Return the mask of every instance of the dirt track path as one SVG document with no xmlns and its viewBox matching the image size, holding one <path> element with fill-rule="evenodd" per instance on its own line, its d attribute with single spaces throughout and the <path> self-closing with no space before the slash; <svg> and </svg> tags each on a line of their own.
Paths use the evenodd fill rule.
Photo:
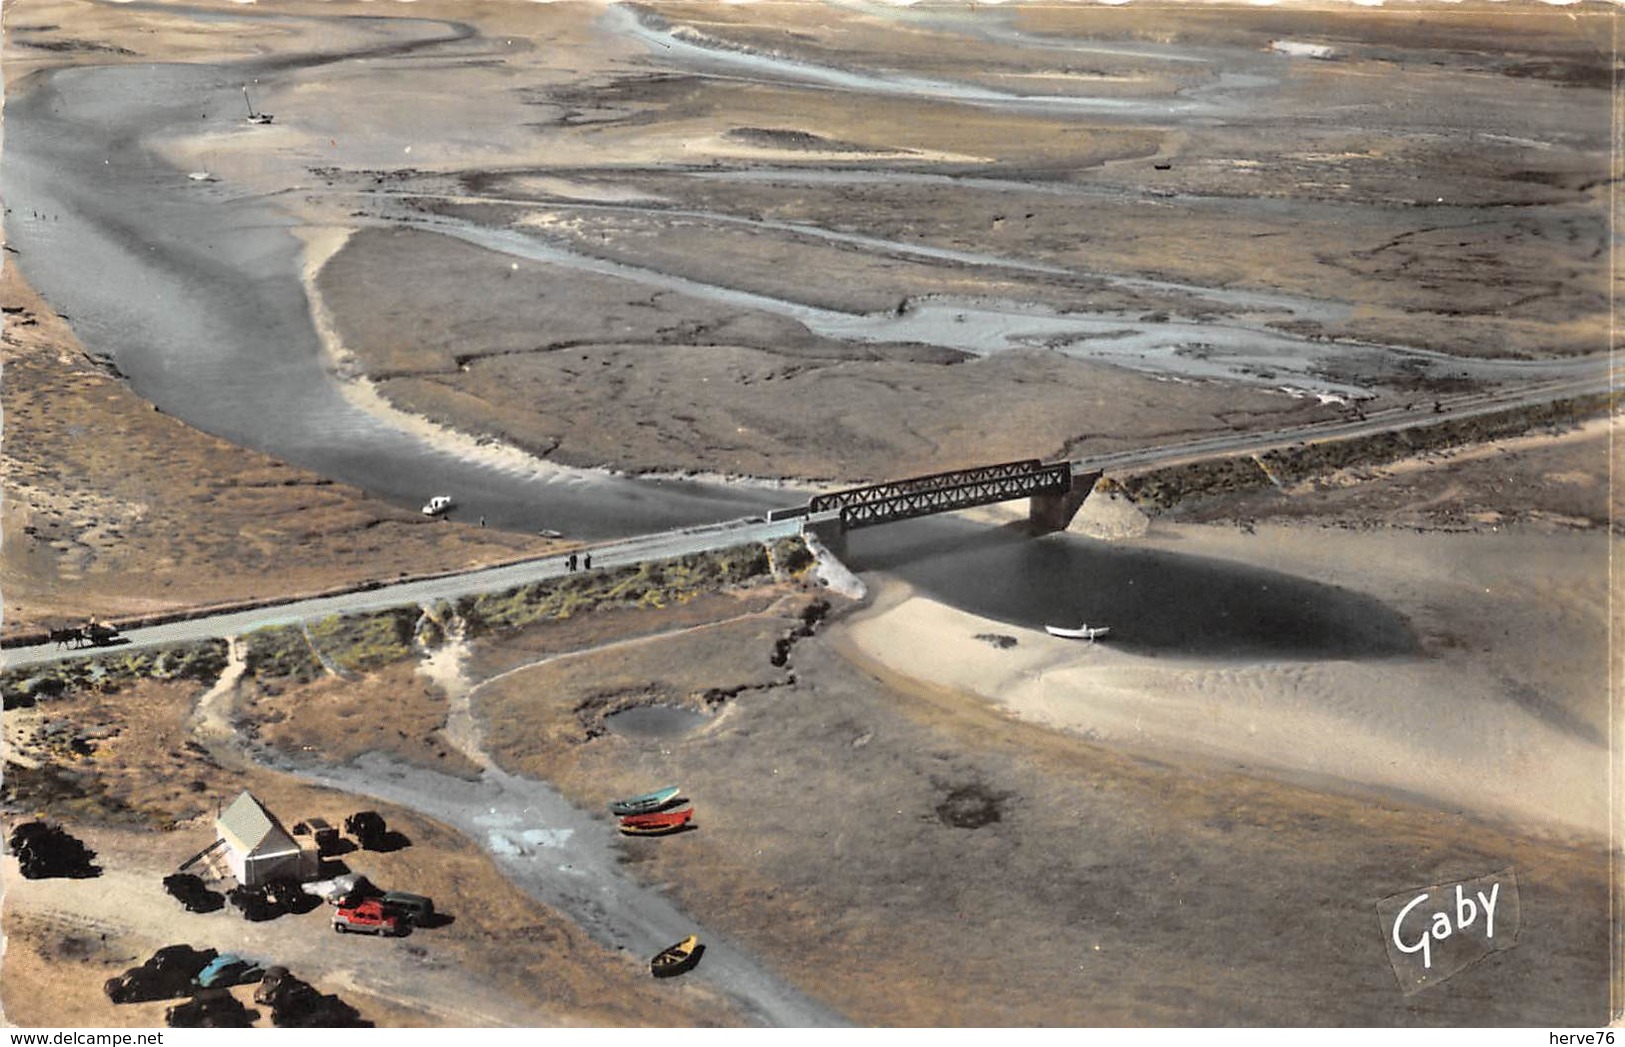
<svg viewBox="0 0 1625 1047">
<path fill-rule="evenodd" d="M 410 809 L 455 828 L 482 848 L 508 880 L 540 901 L 568 915 L 599 942 L 647 956 L 691 933 L 698 933 L 706 950 L 701 964 L 691 975 L 735 1002 L 743 1013 L 765 1026 L 817 1027 L 847 1024 L 840 1015 L 803 994 L 738 947 L 702 927 L 656 889 L 634 882 L 621 872 L 618 841 L 613 824 L 577 809 L 546 783 L 506 773 L 486 757 L 469 702 L 477 686 L 463 675 L 465 645 L 455 640 L 427 660 L 424 671 L 444 687 L 452 701 L 446 734 L 485 770 L 477 782 L 407 765 L 375 751 L 345 766 L 315 770 L 294 767 L 274 753 L 249 743 L 231 726 L 237 676 L 229 665 L 219 684 L 201 698 L 193 720 L 199 738 L 221 762 L 251 761 L 320 785 L 372 797 Z M 604 645 L 615 647 L 673 635 L 669 633 Z"/>
</svg>

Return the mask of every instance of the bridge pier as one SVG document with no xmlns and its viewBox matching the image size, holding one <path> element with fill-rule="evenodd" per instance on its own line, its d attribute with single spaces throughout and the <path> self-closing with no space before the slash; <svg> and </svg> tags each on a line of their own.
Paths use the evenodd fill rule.
<svg viewBox="0 0 1625 1047">
<path fill-rule="evenodd" d="M 1036 536 L 1065 530 L 1102 475 L 1100 470 L 1092 472 L 1073 474 L 1068 490 L 1058 493 L 1039 493 L 1029 497 L 1029 529 L 1031 534 Z"/>
<path fill-rule="evenodd" d="M 803 523 L 802 532 L 816 538 L 835 559 L 844 561 L 848 552 L 847 529 L 838 513 L 831 513 L 819 518 L 811 518 Z"/>
</svg>

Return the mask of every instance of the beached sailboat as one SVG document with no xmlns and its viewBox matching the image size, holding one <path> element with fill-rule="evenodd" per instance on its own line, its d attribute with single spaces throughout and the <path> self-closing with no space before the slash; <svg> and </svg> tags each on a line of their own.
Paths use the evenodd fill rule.
<svg viewBox="0 0 1625 1047">
<path fill-rule="evenodd" d="M 252 104 L 246 84 L 242 87 L 248 110 L 247 122 L 252 124 L 265 125 L 271 124 L 273 120 L 273 115 L 265 112 L 256 112 Z"/>
<path fill-rule="evenodd" d="M 690 935 L 679 942 L 663 950 L 651 960 L 651 972 L 656 977 L 671 977 L 689 971 L 698 961 L 702 949 L 696 935 Z"/>
<path fill-rule="evenodd" d="M 1051 635 L 1062 638 L 1093 640 L 1104 636 L 1110 632 L 1110 627 L 1090 627 L 1084 624 L 1076 628 L 1067 628 L 1050 625 L 1045 625 L 1045 630 Z"/>
<path fill-rule="evenodd" d="M 641 814 L 657 811 L 671 803 L 676 799 L 680 790 L 677 786 L 669 786 L 644 794 L 612 802 L 609 806 L 612 813 L 619 816 Z"/>
</svg>

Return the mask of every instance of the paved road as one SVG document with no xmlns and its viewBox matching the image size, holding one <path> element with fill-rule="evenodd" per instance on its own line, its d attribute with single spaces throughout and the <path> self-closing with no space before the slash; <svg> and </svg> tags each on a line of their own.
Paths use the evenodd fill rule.
<svg viewBox="0 0 1625 1047">
<path fill-rule="evenodd" d="M 496 592 L 569 573 L 562 557 L 552 556 L 505 566 L 383 586 L 375 589 L 338 594 L 136 629 L 122 634 L 126 642 L 113 647 L 61 649 L 50 643 L 6 649 L 0 662 L 7 670 L 69 658 L 88 657 L 189 641 L 239 635 L 264 627 L 453 598 L 485 592 Z M 760 518 L 744 519 L 659 533 L 592 547 L 594 569 L 668 558 L 789 536 L 797 533 L 799 521 L 758 522 Z"/>
<path fill-rule="evenodd" d="M 128 642 L 112 648 L 58 649 L 50 643 L 4 650 L 0 665 L 10 670 L 54 661 L 246 633 L 264 627 L 502 590 L 568 573 L 562 557 L 555 556 L 502 567 L 475 571 L 137 629 L 123 635 Z M 1611 390 L 1622 373 L 1600 358 L 1594 375 L 1444 399 L 1435 413 L 1432 400 L 1347 419 L 1259 432 L 1222 434 L 1195 440 L 1115 452 L 1073 462 L 1076 471 L 1128 469 L 1204 458 L 1259 452 L 1305 440 L 1343 438 L 1416 428 L 1450 418 L 1463 418 Z M 647 535 L 592 547 L 595 567 L 609 567 L 776 539 L 797 533 L 798 519 L 771 522 L 750 518 Z"/>
</svg>

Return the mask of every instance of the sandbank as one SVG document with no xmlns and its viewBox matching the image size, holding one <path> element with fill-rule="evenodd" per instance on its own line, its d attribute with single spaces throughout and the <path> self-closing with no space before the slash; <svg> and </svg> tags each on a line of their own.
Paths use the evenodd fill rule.
<svg viewBox="0 0 1625 1047">
<path fill-rule="evenodd" d="M 902 675 L 983 696 L 1016 717 L 1132 752 L 1191 756 L 1340 791 L 1408 799 L 1562 834 L 1602 835 L 1608 824 L 1608 750 L 1601 722 L 1606 701 L 1605 580 L 1595 576 L 1601 536 L 1334 532 L 1316 528 L 1261 526 L 1251 535 L 1230 528 L 1157 524 L 1134 544 L 1229 559 L 1361 589 L 1399 610 L 1424 637 L 1443 628 L 1448 605 L 1467 592 L 1506 591 L 1505 616 L 1475 621 L 1480 634 L 1461 637 L 1457 651 L 1425 642 L 1415 657 L 1338 661 L 1252 661 L 1138 656 L 1099 642 L 1072 641 L 964 613 L 893 581 L 880 584 L 874 606 L 845 627 L 844 638 L 856 651 Z M 1577 635 L 1505 636 L 1506 627 L 1543 612 L 1555 623 L 1578 622 Z M 1015 646 L 999 647 L 978 636 L 1014 636 Z M 1480 657 L 1474 649 L 1494 638 L 1495 655 Z M 1456 631 L 1464 625 L 1459 613 L 1447 623 Z"/>
</svg>

